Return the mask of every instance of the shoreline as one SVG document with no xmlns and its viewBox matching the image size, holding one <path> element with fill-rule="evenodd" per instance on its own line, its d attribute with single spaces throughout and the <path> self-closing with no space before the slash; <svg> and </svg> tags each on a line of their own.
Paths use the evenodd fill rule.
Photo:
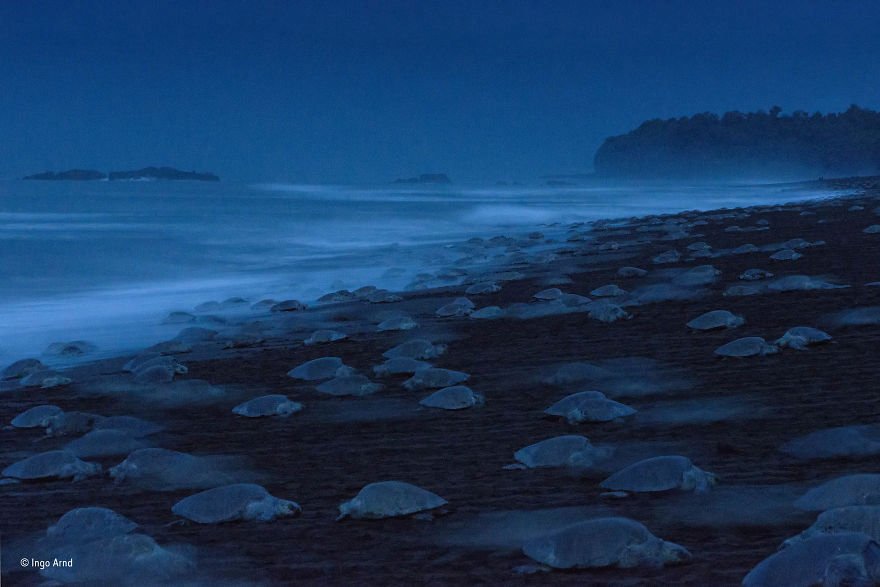
<svg viewBox="0 0 880 587">
<path fill-rule="evenodd" d="M 70 385 L 55 389 L 5 389 L 0 418 L 6 423 L 24 409 L 48 402 L 68 410 L 141 417 L 165 426 L 149 442 L 175 451 L 236 457 L 274 495 L 297 501 L 305 509 L 299 519 L 215 525 L 174 525 L 171 505 L 195 490 L 143 491 L 115 485 L 105 476 L 77 482 L 53 481 L 2 486 L 4 533 L 13 545 L 40 532 L 74 506 L 105 505 L 137 522 L 161 545 L 186 544 L 195 548 L 214 576 L 307 584 L 392 584 L 477 582 L 515 584 L 530 581 L 511 570 L 530 563 L 515 544 L 530 527 L 554 528 L 571 516 L 623 515 L 641 521 L 656 535 L 687 547 L 695 557 L 689 564 L 661 569 L 587 570 L 541 576 L 561 584 L 735 584 L 784 539 L 808 527 L 815 517 L 790 506 L 806 489 L 839 474 L 876 470 L 880 460 L 875 454 L 852 460 L 796 460 L 778 452 L 784 441 L 822 428 L 873 422 L 870 386 L 880 372 L 880 362 L 871 354 L 878 326 L 826 326 L 831 315 L 850 308 L 880 306 L 880 288 L 864 285 L 880 279 L 880 268 L 871 262 L 880 250 L 880 237 L 861 230 L 877 222 L 880 187 L 875 179 L 827 180 L 830 188 L 862 192 L 812 202 L 650 216 L 565 226 L 566 241 L 547 243 L 557 257 L 508 266 L 495 277 L 501 291 L 468 297 L 481 308 L 495 304 L 507 312 L 496 320 L 436 317 L 435 310 L 463 295 L 467 284 L 400 294 L 401 301 L 371 304 L 358 301 L 263 317 L 275 323 L 267 330 L 240 328 L 241 348 L 221 349 L 224 341 L 196 343 L 191 352 L 175 355 L 190 371 L 174 380 L 203 379 L 224 393 L 195 403 L 158 403 L 119 370 L 128 356 L 73 367 Z M 371 369 L 393 345 L 416 336 L 449 346 L 433 365 L 470 374 L 466 384 L 486 397 L 486 405 L 452 413 L 419 408 L 418 400 L 428 393 L 403 390 L 403 377 L 377 378 Z M 626 464 L 655 454 L 682 454 L 720 477 L 719 485 L 706 495 L 637 495 L 619 501 L 600 497 L 599 481 Z M 566 394 L 597 382 L 560 386 L 544 382 L 550 369 L 571 361 L 598 362 L 619 374 L 604 382 L 608 395 L 639 410 L 634 418 L 620 422 L 574 425 L 544 418 L 540 412 Z M 336 506 L 371 481 L 403 478 L 446 498 L 451 512 L 432 521 L 390 520 L 333 523 Z M 595 443 L 615 447 L 612 462 L 578 476 L 557 468 L 508 472 L 514 450 L 559 434 L 585 434 Z M 320 356 L 336 356 L 386 388 L 370 396 L 340 398 L 317 393 L 314 385 L 286 377 L 287 370 Z M 827 329 L 835 343 L 800 352 L 788 349 L 766 357 L 718 360 L 711 351 L 734 338 L 760 335 L 771 341 L 799 324 Z M 607 323 L 592 318 L 584 308 L 545 310 L 531 295 L 548 287 L 583 296 L 611 282 L 630 292 L 613 301 L 633 318 Z M 750 283 L 736 277 L 752 266 L 771 270 L 775 279 L 791 275 L 816 276 L 849 288 L 724 296 L 729 287 Z M 281 393 L 304 404 L 304 410 L 285 419 L 240 419 L 229 411 L 242 400 L 268 393 Z M 4 430 L 3 467 L 33 452 L 61 447 L 73 437 L 52 438 L 34 445 L 42 430 Z M 732 331 L 689 333 L 684 322 L 718 307 L 746 316 L 746 324 Z M 796 249 L 803 257 L 790 261 L 769 260 L 774 245 L 797 238 L 825 244 Z M 676 281 L 688 269 L 708 263 L 722 272 L 716 279 L 693 288 Z M 376 324 L 397 312 L 412 316 L 421 326 L 407 332 L 376 332 Z M 348 339 L 308 347 L 300 342 L 313 331 L 327 328 L 344 332 Z M 4 574 L 23 584 L 39 583 L 39 575 L 4 564 Z M 721 255 L 689 259 L 687 245 L 702 241 Z M 626 265 L 648 270 L 645 277 L 621 278 L 616 271 Z M 678 262 L 655 263 L 651 260 L 673 248 L 683 254 Z M 125 454 L 91 459 L 107 468 L 123 460 Z M 730 253 L 745 243 L 755 243 L 754 252 Z M 502 245 L 527 249 L 515 238 Z M 648 362 L 613 363 L 638 357 Z"/>
<path fill-rule="evenodd" d="M 111 233 L 82 231 L 78 220 L 63 224 L 78 248 L 108 249 L 74 272 L 78 260 L 52 256 L 60 271 L 48 271 L 33 288 L 26 287 L 34 278 L 13 272 L 4 291 L 5 309 L 0 315 L 1 333 L 17 345 L 0 345 L 0 364 L 43 352 L 49 344 L 75 336 L 98 346 L 94 357 L 107 357 L 144 347 L 176 335 L 176 331 L 161 323 L 169 311 L 190 311 L 207 300 L 242 296 L 253 302 L 266 298 L 295 298 L 311 305 L 328 291 L 342 287 L 354 289 L 368 283 L 395 291 L 454 284 L 465 276 L 487 270 L 487 264 L 503 264 L 516 257 L 536 253 L 542 241 L 516 242 L 512 253 L 501 239 L 495 247 L 472 248 L 465 239 L 503 235 L 524 241 L 529 230 L 543 230 L 548 238 L 567 240 L 566 224 L 639 214 L 677 212 L 693 207 L 711 208 L 786 201 L 811 197 L 828 189 L 805 183 L 807 191 L 769 186 L 761 188 L 708 186 L 705 193 L 692 185 L 632 192 L 611 186 L 603 192 L 586 189 L 548 191 L 526 196 L 512 192 L 488 193 L 464 187 L 462 208 L 432 220 L 426 212 L 414 216 L 406 212 L 389 220 L 391 231 L 367 230 L 351 235 L 357 246 L 352 250 L 312 243 L 314 237 L 348 224 L 357 205 L 339 216 L 339 221 L 320 223 L 300 233 L 297 225 L 291 226 L 307 249 L 300 251 L 291 245 L 269 246 L 258 260 L 235 261 L 237 251 L 251 251 L 254 245 L 240 226 L 220 257 L 197 238 L 177 237 L 149 223 L 134 223 L 134 248 L 126 256 L 114 252 L 127 245 Z M 303 204 L 296 198 L 285 204 L 284 189 L 277 201 L 271 191 L 239 192 L 234 189 L 221 192 L 222 197 L 267 196 L 266 206 L 279 212 L 303 205 L 307 210 L 321 204 L 325 193 L 320 190 Z M 159 237 L 170 239 L 153 259 L 138 243 Z M 366 193 L 374 211 L 394 204 L 398 198 Z M 161 202 L 161 195 L 141 188 L 123 191 L 135 199 Z M 33 253 L 41 260 L 53 249 L 56 230 L 47 234 L 47 246 L 37 246 Z M 187 262 L 180 265 L 161 261 L 173 257 L 175 250 L 188 253 Z M 225 320 L 231 307 L 215 311 L 202 311 L 199 320 L 216 315 Z M 111 216 L 99 229 L 119 229 L 125 225 Z M 273 222 L 264 213 L 248 217 L 245 223 Z M 141 216 L 150 210 L 135 206 L 131 212 Z M 343 190 L 329 199 L 359 194 Z M 364 247 L 365 240 L 378 238 L 380 244 Z M 617 205 L 605 205 L 606 198 L 620 198 Z M 428 273 L 443 277 L 432 281 L 420 275 Z M 13 219 L 8 228 L 15 232 L 20 221 Z M 432 222 L 436 225 L 425 233 L 418 229 Z M 187 230 L 196 235 L 201 230 L 190 224 Z M 218 224 L 219 218 L 207 219 L 209 227 Z M 146 263 L 143 273 L 137 273 L 141 259 Z M 95 278 L 87 281 L 82 277 L 93 271 Z M 271 242 L 281 237 L 270 230 Z M 232 316 L 232 322 L 248 317 Z"/>
</svg>

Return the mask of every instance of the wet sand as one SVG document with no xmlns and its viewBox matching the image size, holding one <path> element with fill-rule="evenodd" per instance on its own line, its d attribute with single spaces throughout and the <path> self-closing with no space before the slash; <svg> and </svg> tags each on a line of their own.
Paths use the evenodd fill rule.
<svg viewBox="0 0 880 587">
<path fill-rule="evenodd" d="M 810 526 L 816 515 L 795 509 L 790 503 L 807 489 L 833 477 L 854 472 L 879 472 L 880 457 L 799 461 L 777 450 L 788 440 L 825 427 L 874 423 L 880 414 L 876 388 L 880 367 L 877 345 L 880 325 L 832 327 L 826 317 L 844 309 L 880 305 L 880 287 L 863 285 L 880 279 L 880 235 L 861 232 L 880 219 L 873 211 L 880 203 L 869 185 L 867 193 L 842 200 L 746 210 L 749 219 L 716 218 L 717 212 L 688 214 L 688 220 L 707 219 L 682 240 L 648 242 L 605 252 L 596 245 L 655 233 L 612 236 L 616 229 L 594 231 L 595 241 L 569 243 L 571 251 L 539 269 L 546 274 L 565 273 L 573 280 L 562 291 L 585 295 L 608 282 L 631 290 L 640 281 L 616 276 L 619 266 L 643 267 L 653 274 L 710 263 L 723 273 L 701 297 L 628 307 L 634 318 L 606 324 L 577 313 L 529 319 L 435 318 L 432 311 L 463 293 L 464 286 L 404 294 L 405 301 L 389 305 L 339 304 L 329 310 L 341 328 L 369 313 L 404 308 L 422 324 L 417 331 L 360 333 L 329 345 L 302 346 L 305 331 L 268 339 L 258 347 L 178 356 L 190 369 L 179 379 L 198 378 L 229 390 L 230 396 L 209 405 L 159 408 L 87 392 L 98 377 L 76 378 L 70 387 L 3 392 L 0 420 L 5 423 L 25 409 L 43 403 L 106 415 L 129 414 L 163 423 L 167 429 L 152 438 L 159 446 L 184 452 L 241 456 L 273 495 L 299 502 L 303 515 L 267 523 L 177 524 L 170 506 L 195 491 L 146 492 L 115 485 L 105 477 L 0 486 L 0 506 L 4 546 L 40 532 L 73 507 L 101 504 L 136 521 L 161 544 L 187 544 L 196 547 L 199 573 L 231 580 L 303 585 L 475 584 L 682 585 L 735 585 L 785 539 Z M 621 515 L 641 521 L 657 536 L 690 549 L 693 561 L 661 569 L 587 570 L 518 575 L 512 569 L 531 562 L 520 550 L 516 533 L 598 515 Z M 449 348 L 433 365 L 470 373 L 467 385 L 486 396 L 485 406 L 453 412 L 418 409 L 418 400 L 429 393 L 403 390 L 403 377 L 384 379 L 385 390 L 365 398 L 333 398 L 316 392 L 313 385 L 286 377 L 286 371 L 310 359 L 333 354 L 370 377 L 384 350 L 426 332 Z M 661 454 L 683 454 L 721 479 L 709 494 L 637 495 L 622 499 L 603 498 L 599 482 L 615 469 L 576 475 L 560 469 L 503 470 L 521 447 L 559 434 L 584 434 L 594 443 L 618 447 L 621 462 Z M 540 382 L 543 369 L 569 361 L 600 361 L 638 356 L 660 362 L 668 389 L 641 397 L 617 398 L 640 411 L 622 422 L 572 425 L 544 417 L 542 411 L 568 393 L 594 387 L 560 387 Z M 449 511 L 431 521 L 407 519 L 335 522 L 337 507 L 369 482 L 402 479 L 447 498 Z M 761 336 L 770 341 L 799 325 L 820 327 L 834 337 L 834 343 L 760 357 L 722 360 L 711 351 L 738 337 Z M 798 237 L 827 244 L 803 249 L 797 261 L 772 261 L 766 251 L 656 265 L 650 260 L 661 252 L 703 240 L 719 251 L 750 243 L 760 246 Z M 850 288 L 725 297 L 723 293 L 745 269 L 765 268 L 776 274 L 821 276 Z M 234 417 L 229 410 L 243 399 L 268 393 L 283 393 L 306 407 L 287 419 Z M 70 438 L 37 440 L 42 430 L 1 430 L 3 466 L 34 452 L 58 448 Z M 479 307 L 526 302 L 545 285 L 529 266 L 515 266 L 526 278 L 505 282 L 500 293 L 470 297 Z M 691 332 L 684 323 L 714 308 L 745 316 L 746 323 L 733 331 Z M 36 571 L 13 568 L 4 560 L 4 579 L 23 586 L 42 582 Z M 725 232 L 730 225 L 751 225 L 766 218 L 769 231 Z M 120 362 L 108 361 L 98 371 L 113 373 Z M 92 459 L 110 468 L 123 458 Z"/>
</svg>

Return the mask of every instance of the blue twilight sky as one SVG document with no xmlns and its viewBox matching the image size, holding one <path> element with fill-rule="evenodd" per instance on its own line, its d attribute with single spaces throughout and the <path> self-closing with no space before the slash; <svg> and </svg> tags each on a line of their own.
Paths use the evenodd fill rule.
<svg viewBox="0 0 880 587">
<path fill-rule="evenodd" d="M 590 171 L 593 153 L 606 135 L 623 133 L 647 118 L 679 116 L 700 111 L 753 110 L 778 104 L 785 110 L 840 111 L 852 103 L 880 109 L 880 2 L 853 0 L 819 2 L 674 0 L 544 1 L 306 1 L 142 0 L 74 1 L 0 0 L 0 179 L 42 170 L 83 167 L 107 170 L 158 164 L 215 171 L 227 179 L 311 182 L 380 182 L 425 171 L 444 171 L 459 180 L 531 179 L 542 174 Z"/>
</svg>

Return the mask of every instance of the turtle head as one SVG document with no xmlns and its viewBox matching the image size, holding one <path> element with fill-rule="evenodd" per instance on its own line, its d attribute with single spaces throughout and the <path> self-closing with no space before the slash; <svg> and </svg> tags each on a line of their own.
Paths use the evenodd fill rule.
<svg viewBox="0 0 880 587">
<path fill-rule="evenodd" d="M 693 491 L 697 493 L 704 493 L 709 491 L 711 487 L 718 483 L 718 476 L 693 466 L 683 474 L 682 483 L 682 489 L 686 491 Z"/>
<path fill-rule="evenodd" d="M 297 516 L 302 513 L 302 509 L 300 505 L 295 502 L 287 500 L 278 500 L 275 509 L 279 516 Z"/>
<path fill-rule="evenodd" d="M 339 507 L 340 514 L 336 519 L 336 521 L 340 521 L 352 515 L 357 509 L 354 499 L 347 502 L 343 502 Z"/>
<path fill-rule="evenodd" d="M 685 548 L 677 544 L 671 542 L 663 541 L 661 548 L 661 560 L 671 565 L 686 563 L 692 559 L 692 554 Z"/>
</svg>

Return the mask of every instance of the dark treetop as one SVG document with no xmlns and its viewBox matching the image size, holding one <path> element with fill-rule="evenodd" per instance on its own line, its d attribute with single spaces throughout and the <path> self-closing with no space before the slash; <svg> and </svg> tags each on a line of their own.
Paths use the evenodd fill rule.
<svg viewBox="0 0 880 587">
<path fill-rule="evenodd" d="M 594 163 L 597 174 L 605 176 L 651 178 L 721 177 L 830 176 L 874 174 L 880 171 L 880 112 L 852 106 L 843 113 L 813 114 L 799 111 L 783 116 L 779 107 L 751 113 L 729 112 L 721 116 L 711 113 L 701 113 L 689 117 L 649 120 L 627 134 L 607 138 L 595 154 Z"/>
</svg>

